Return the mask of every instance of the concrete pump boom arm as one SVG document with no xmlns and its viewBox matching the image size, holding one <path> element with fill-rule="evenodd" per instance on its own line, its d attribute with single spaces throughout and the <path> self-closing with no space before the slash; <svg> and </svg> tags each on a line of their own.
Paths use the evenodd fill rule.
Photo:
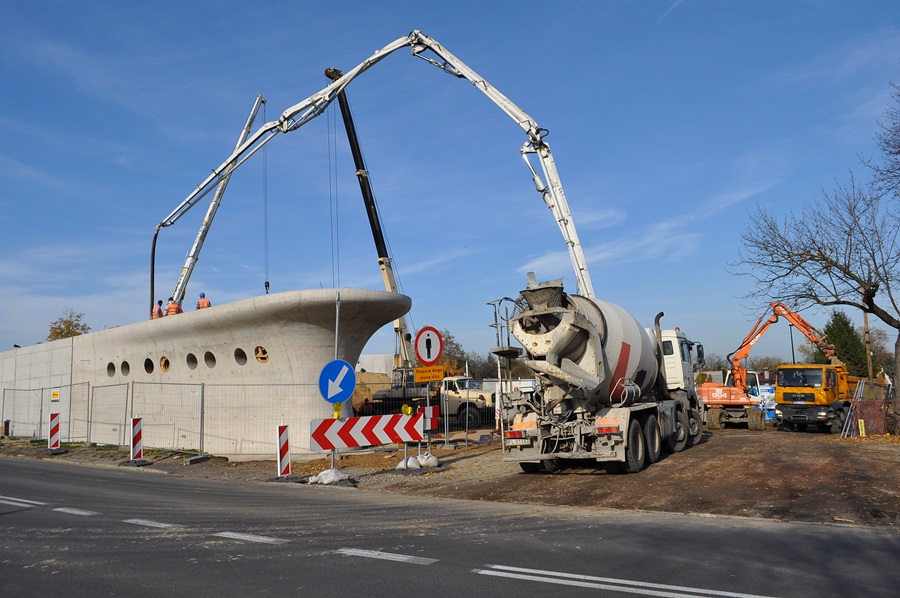
<svg viewBox="0 0 900 598">
<path fill-rule="evenodd" d="M 349 83 L 392 53 L 404 47 L 411 47 L 414 55 L 457 77 L 467 79 L 519 125 L 529 137 L 520 150 L 531 172 L 536 188 L 553 214 L 562 233 L 574 268 L 580 294 L 590 298 L 595 297 L 587 266 L 549 146 L 543 138 L 548 133 L 514 103 L 432 38 L 417 30 L 388 44 L 321 90 L 285 110 L 278 120 L 265 123 L 236 147 L 233 153 L 206 177 L 157 228 L 170 226 L 186 211 L 279 133 L 286 133 L 296 130 L 321 114 Z M 549 184 L 545 184 L 528 159 L 529 154 L 536 154 Z M 440 60 L 425 55 L 426 50 L 435 54 Z"/>
</svg>

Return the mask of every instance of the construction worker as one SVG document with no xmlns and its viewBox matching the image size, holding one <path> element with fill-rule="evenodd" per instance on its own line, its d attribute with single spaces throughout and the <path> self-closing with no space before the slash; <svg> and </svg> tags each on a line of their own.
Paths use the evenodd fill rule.
<svg viewBox="0 0 900 598">
<path fill-rule="evenodd" d="M 152 308 L 151 315 L 152 319 L 156 319 L 164 317 L 162 305 L 163 304 L 162 300 L 158 300 L 157 304 Z"/>
<path fill-rule="evenodd" d="M 179 314 L 183 312 L 181 305 L 176 302 L 173 297 L 168 298 L 168 303 L 165 316 L 169 316 Z"/>
<path fill-rule="evenodd" d="M 202 309 L 206 308 L 211 307 L 211 302 L 205 297 L 205 293 L 201 292 L 199 295 L 199 299 L 197 303 L 196 309 Z"/>
</svg>

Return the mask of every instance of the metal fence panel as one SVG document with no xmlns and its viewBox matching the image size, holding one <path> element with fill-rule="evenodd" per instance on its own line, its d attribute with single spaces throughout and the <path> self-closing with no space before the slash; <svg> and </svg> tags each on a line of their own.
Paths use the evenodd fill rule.
<svg viewBox="0 0 900 598">
<path fill-rule="evenodd" d="M 92 389 L 89 413 L 88 417 L 89 423 L 86 437 L 88 442 L 103 444 L 124 446 L 128 444 L 128 408 L 129 384 L 117 384 L 116 385 L 96 386 Z"/>
<path fill-rule="evenodd" d="M 4 421 L 10 421 L 10 436 L 40 438 L 42 426 L 42 389 L 4 389 Z"/>
<path fill-rule="evenodd" d="M 142 417 L 143 447 L 225 455 L 277 455 L 277 425 L 290 424 L 292 431 L 292 451 L 297 454 L 309 452 L 309 421 L 328 416 L 330 409 L 320 396 L 317 384 L 275 385 L 218 385 L 133 382 L 133 383 L 92 387 L 85 383 L 48 389 L 4 390 L 2 394 L 2 417 L 11 421 L 10 435 L 21 437 L 47 438 L 49 412 L 53 410 L 60 412 L 63 441 L 83 440 L 87 442 L 125 446 L 130 444 L 130 417 Z"/>
<path fill-rule="evenodd" d="M 82 441 L 86 442 L 88 438 L 90 385 L 87 381 L 83 383 L 75 384 L 68 387 L 69 400 L 68 401 L 69 408 L 68 433 L 68 442 Z"/>
<path fill-rule="evenodd" d="M 865 380 L 861 380 L 858 384 L 849 412 L 849 416 L 842 436 L 853 436 L 883 434 L 888 433 L 888 413 L 891 402 L 890 397 L 892 386 Z"/>
<path fill-rule="evenodd" d="M 299 422 L 321 417 L 320 413 L 314 409 L 307 397 L 319 392 L 316 384 L 296 385 L 205 385 L 205 451 L 216 454 L 277 455 L 277 424 L 284 423 L 290 425 L 293 432 L 292 451 L 296 453 L 309 452 L 309 430 Z M 316 405 L 321 405 L 321 398 Z"/>
<path fill-rule="evenodd" d="M 171 384 L 134 382 L 132 388 L 132 403 L 130 417 L 142 417 L 142 435 L 144 448 L 159 448 L 201 453 L 202 411 L 203 384 Z"/>
</svg>

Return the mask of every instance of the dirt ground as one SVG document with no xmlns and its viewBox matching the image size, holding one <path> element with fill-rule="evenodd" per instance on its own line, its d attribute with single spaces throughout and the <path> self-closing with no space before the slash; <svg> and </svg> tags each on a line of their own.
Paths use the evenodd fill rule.
<svg viewBox="0 0 900 598">
<path fill-rule="evenodd" d="M 438 469 L 402 471 L 395 470 L 403 455 L 402 448 L 370 450 L 340 457 L 334 464 L 358 489 L 414 495 L 508 502 L 569 505 L 597 509 L 622 509 L 758 517 L 776 520 L 900 527 L 900 436 L 874 436 L 863 439 L 843 439 L 820 432 L 780 432 L 771 427 L 762 432 L 734 428 L 704 433 L 701 444 L 677 454 L 663 454 L 663 460 L 635 475 L 611 475 L 599 467 L 580 464 L 552 474 L 524 474 L 516 463 L 502 461 L 498 440 L 487 431 L 472 434 L 469 445 L 445 449 L 437 442 L 431 452 L 442 461 Z M 244 482 L 304 482 L 306 477 L 331 467 L 328 458 L 299 462 L 295 456 L 291 478 L 278 480 L 275 460 L 235 462 L 219 457 L 186 466 L 184 455 L 158 451 L 145 451 L 146 470 L 188 477 L 211 478 Z M 128 452 L 118 447 L 88 447 L 78 444 L 64 445 L 65 454 L 49 455 L 44 441 L 2 439 L 0 456 L 59 460 L 78 464 L 118 467 L 129 458 Z M 417 447 L 410 445 L 409 455 L 417 454 Z"/>
</svg>

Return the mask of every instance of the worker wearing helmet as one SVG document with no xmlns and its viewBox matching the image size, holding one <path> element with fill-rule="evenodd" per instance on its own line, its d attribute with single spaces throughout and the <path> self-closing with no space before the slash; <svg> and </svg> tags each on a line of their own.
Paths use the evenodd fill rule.
<svg viewBox="0 0 900 598">
<path fill-rule="evenodd" d="M 201 292 L 199 295 L 199 299 L 197 303 L 196 309 L 202 309 L 206 308 L 211 307 L 211 302 L 205 297 L 205 293 Z"/>
<path fill-rule="evenodd" d="M 179 314 L 183 312 L 181 305 L 175 301 L 173 297 L 168 298 L 168 302 L 165 315 L 168 316 Z"/>
</svg>

